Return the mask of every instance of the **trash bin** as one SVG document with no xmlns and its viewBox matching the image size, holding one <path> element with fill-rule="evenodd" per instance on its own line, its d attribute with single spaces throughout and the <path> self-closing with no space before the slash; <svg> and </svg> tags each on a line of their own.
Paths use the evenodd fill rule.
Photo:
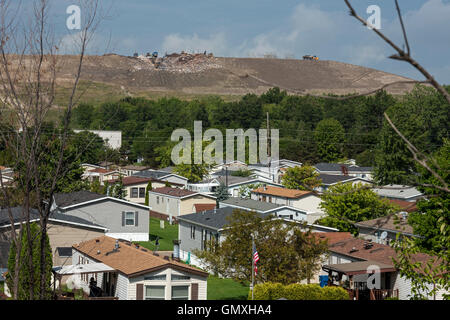
<svg viewBox="0 0 450 320">
<path fill-rule="evenodd" d="M 324 286 L 327 286 L 328 282 L 328 275 L 320 275 L 319 278 L 320 285 L 323 289 Z"/>
</svg>

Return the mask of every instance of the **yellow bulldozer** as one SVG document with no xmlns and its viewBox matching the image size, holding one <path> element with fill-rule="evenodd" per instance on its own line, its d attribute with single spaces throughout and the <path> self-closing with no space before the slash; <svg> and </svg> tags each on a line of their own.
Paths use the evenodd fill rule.
<svg viewBox="0 0 450 320">
<path fill-rule="evenodd" d="M 303 55 L 303 60 L 309 60 L 318 61 L 319 59 L 318 57 L 314 55 L 315 56 L 311 55 L 305 55 L 304 57 Z"/>
</svg>

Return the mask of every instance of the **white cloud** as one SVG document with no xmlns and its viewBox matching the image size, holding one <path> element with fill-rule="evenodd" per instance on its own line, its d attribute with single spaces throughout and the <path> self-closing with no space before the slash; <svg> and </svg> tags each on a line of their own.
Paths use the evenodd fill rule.
<svg viewBox="0 0 450 320">
<path fill-rule="evenodd" d="M 318 5 L 298 4 L 289 18 L 277 28 L 269 32 L 261 33 L 237 43 L 230 43 L 224 32 L 201 37 L 196 34 L 190 35 L 170 34 L 163 40 L 163 49 L 169 52 L 185 50 L 192 51 L 201 51 L 206 50 L 212 52 L 217 56 L 260 57 L 267 53 L 275 54 L 279 57 L 295 54 L 296 58 L 300 58 L 305 54 L 314 54 L 323 59 L 334 60 L 356 64 L 411 76 L 415 72 L 411 66 L 390 60 L 388 56 L 394 53 L 393 49 L 371 31 L 364 27 L 344 10 L 336 11 L 327 11 Z M 404 20 L 407 28 L 410 44 L 414 57 L 426 67 L 435 71 L 439 81 L 450 82 L 450 75 L 445 66 L 449 64 L 450 40 L 450 3 L 445 3 L 441 0 L 428 0 L 418 10 L 412 11 L 403 10 Z M 397 43 L 401 45 L 403 40 L 399 23 L 396 17 L 391 20 L 384 18 L 382 11 L 382 30 Z M 358 12 L 361 16 L 366 17 L 366 12 Z"/>
<path fill-rule="evenodd" d="M 358 65 L 366 66 L 371 63 L 378 63 L 386 60 L 386 51 L 383 47 L 378 45 L 371 44 L 363 45 L 357 45 L 345 46 L 345 49 L 341 50 L 341 52 L 346 52 L 347 57 L 349 62 L 353 64 Z"/>
<path fill-rule="evenodd" d="M 163 41 L 162 47 L 163 51 L 170 53 L 175 52 L 185 51 L 190 52 L 202 52 L 204 51 L 222 54 L 226 53 L 228 47 L 226 38 L 225 33 L 218 33 L 206 38 L 201 38 L 198 34 L 194 34 L 191 36 L 183 36 L 179 34 L 171 34 L 165 37 Z"/>
<path fill-rule="evenodd" d="M 79 54 L 81 51 L 83 36 L 83 32 L 77 32 L 69 33 L 62 37 L 60 41 L 58 47 L 59 47 L 58 54 Z M 114 51 L 114 48 L 111 48 L 110 38 L 108 39 L 102 35 L 97 33 L 89 33 L 88 38 L 86 49 L 86 53 L 91 54 L 101 54 L 105 53 L 105 50 L 109 52 Z"/>
<path fill-rule="evenodd" d="M 447 57 L 450 50 L 450 3 L 443 3 L 442 0 L 429 0 L 417 11 L 408 12 L 405 17 L 405 22 L 408 34 L 413 45 L 418 48 L 428 47 L 430 46 L 435 49 L 446 49 Z M 397 22 L 395 26 L 399 26 Z"/>
</svg>

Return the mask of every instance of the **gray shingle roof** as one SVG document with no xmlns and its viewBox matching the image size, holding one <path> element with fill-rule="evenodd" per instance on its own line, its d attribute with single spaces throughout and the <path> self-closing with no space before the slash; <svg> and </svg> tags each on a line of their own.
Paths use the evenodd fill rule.
<svg viewBox="0 0 450 320">
<path fill-rule="evenodd" d="M 259 201 L 251 199 L 245 199 L 234 197 L 230 197 L 229 199 L 222 201 L 220 203 L 237 206 L 251 210 L 253 210 L 259 212 L 264 212 L 277 208 L 282 206 L 277 204 L 267 202 Z"/>
<path fill-rule="evenodd" d="M 10 225 L 10 221 L 8 209 L 6 208 L 5 208 L 0 210 L 0 226 Z M 15 223 L 16 222 L 22 221 L 23 211 L 22 207 L 14 207 L 10 209 Z M 35 209 L 30 209 L 30 219 L 34 220 L 35 219 L 39 218 L 39 212 Z"/>
<path fill-rule="evenodd" d="M 216 180 L 220 183 L 226 184 L 226 183 L 228 179 L 228 186 L 236 184 L 243 183 L 257 179 L 254 177 L 247 177 L 233 176 L 229 175 L 227 180 L 226 176 L 221 176 L 205 180 L 204 180 L 199 183 L 208 183 L 214 180 Z"/>
<path fill-rule="evenodd" d="M 100 194 L 95 193 L 88 191 L 77 191 L 79 192 L 65 193 L 59 193 L 54 195 L 55 202 L 58 207 L 62 207 L 63 208 L 69 206 L 78 204 L 98 199 L 104 198 L 107 196 Z"/>
<path fill-rule="evenodd" d="M 142 177 L 146 178 L 159 179 L 163 177 L 171 174 L 170 172 L 158 170 L 146 170 L 138 172 L 137 172 L 131 175 L 134 176 Z"/>
<path fill-rule="evenodd" d="M 103 226 L 96 224 L 82 218 L 60 213 L 52 212 L 49 217 L 49 219 L 53 219 L 63 221 L 69 223 L 83 224 L 84 225 L 104 228 Z M 0 209 L 0 226 L 10 225 L 10 221 L 9 216 L 8 209 Z M 12 214 L 14 218 L 14 222 L 18 222 L 22 221 L 22 207 L 15 207 L 11 208 Z M 40 217 L 38 210 L 34 209 L 30 209 L 30 219 L 33 220 L 39 219 Z"/>
<path fill-rule="evenodd" d="M 230 223 L 227 218 L 231 216 L 234 210 L 239 210 L 231 207 L 227 207 L 223 208 L 219 208 L 215 210 L 209 210 L 202 213 L 195 213 L 181 216 L 177 219 L 181 221 L 186 221 L 193 224 L 205 226 L 215 230 L 221 229 Z"/>
<path fill-rule="evenodd" d="M 382 188 L 377 188 L 373 189 L 373 191 L 382 197 L 401 199 L 407 199 L 423 195 L 421 192 L 414 187 L 402 185 L 396 185 L 390 184 L 392 185 L 387 185 Z"/>
<path fill-rule="evenodd" d="M 348 170 L 350 172 L 368 172 L 373 171 L 373 167 L 367 167 L 351 166 L 346 164 L 330 163 L 318 163 L 313 166 L 320 171 L 341 171 L 342 166 L 345 166 Z"/>
<path fill-rule="evenodd" d="M 351 176 L 338 175 L 320 174 L 319 177 L 322 181 L 322 184 L 325 185 L 329 185 L 334 184 L 340 182 L 344 182 L 352 180 L 357 179 L 357 177 Z"/>
<path fill-rule="evenodd" d="M 63 221 L 69 223 L 75 223 L 95 227 L 105 228 L 104 226 L 97 224 L 91 222 L 82 218 L 65 214 L 63 214 L 54 212 L 52 213 L 51 213 L 49 218 L 52 219 Z"/>
</svg>

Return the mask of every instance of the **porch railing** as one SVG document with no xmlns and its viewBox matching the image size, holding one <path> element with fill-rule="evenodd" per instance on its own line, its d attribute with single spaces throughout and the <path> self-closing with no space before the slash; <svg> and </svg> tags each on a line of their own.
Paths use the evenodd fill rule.
<svg viewBox="0 0 450 320">
<path fill-rule="evenodd" d="M 399 293 L 398 289 L 371 289 L 370 292 L 370 299 L 373 300 L 383 300 L 387 298 L 394 298 L 392 297 L 398 298 L 398 293 Z"/>
<path fill-rule="evenodd" d="M 358 289 L 346 289 L 349 295 L 349 299 L 352 300 L 359 300 L 360 298 L 360 294 L 366 292 L 366 298 L 367 296 L 367 291 L 368 291 L 370 299 L 371 300 L 383 300 L 387 298 L 394 298 L 392 297 L 398 298 L 399 294 L 399 290 L 397 289 L 380 289 L 362 290 L 362 291 Z"/>
</svg>

